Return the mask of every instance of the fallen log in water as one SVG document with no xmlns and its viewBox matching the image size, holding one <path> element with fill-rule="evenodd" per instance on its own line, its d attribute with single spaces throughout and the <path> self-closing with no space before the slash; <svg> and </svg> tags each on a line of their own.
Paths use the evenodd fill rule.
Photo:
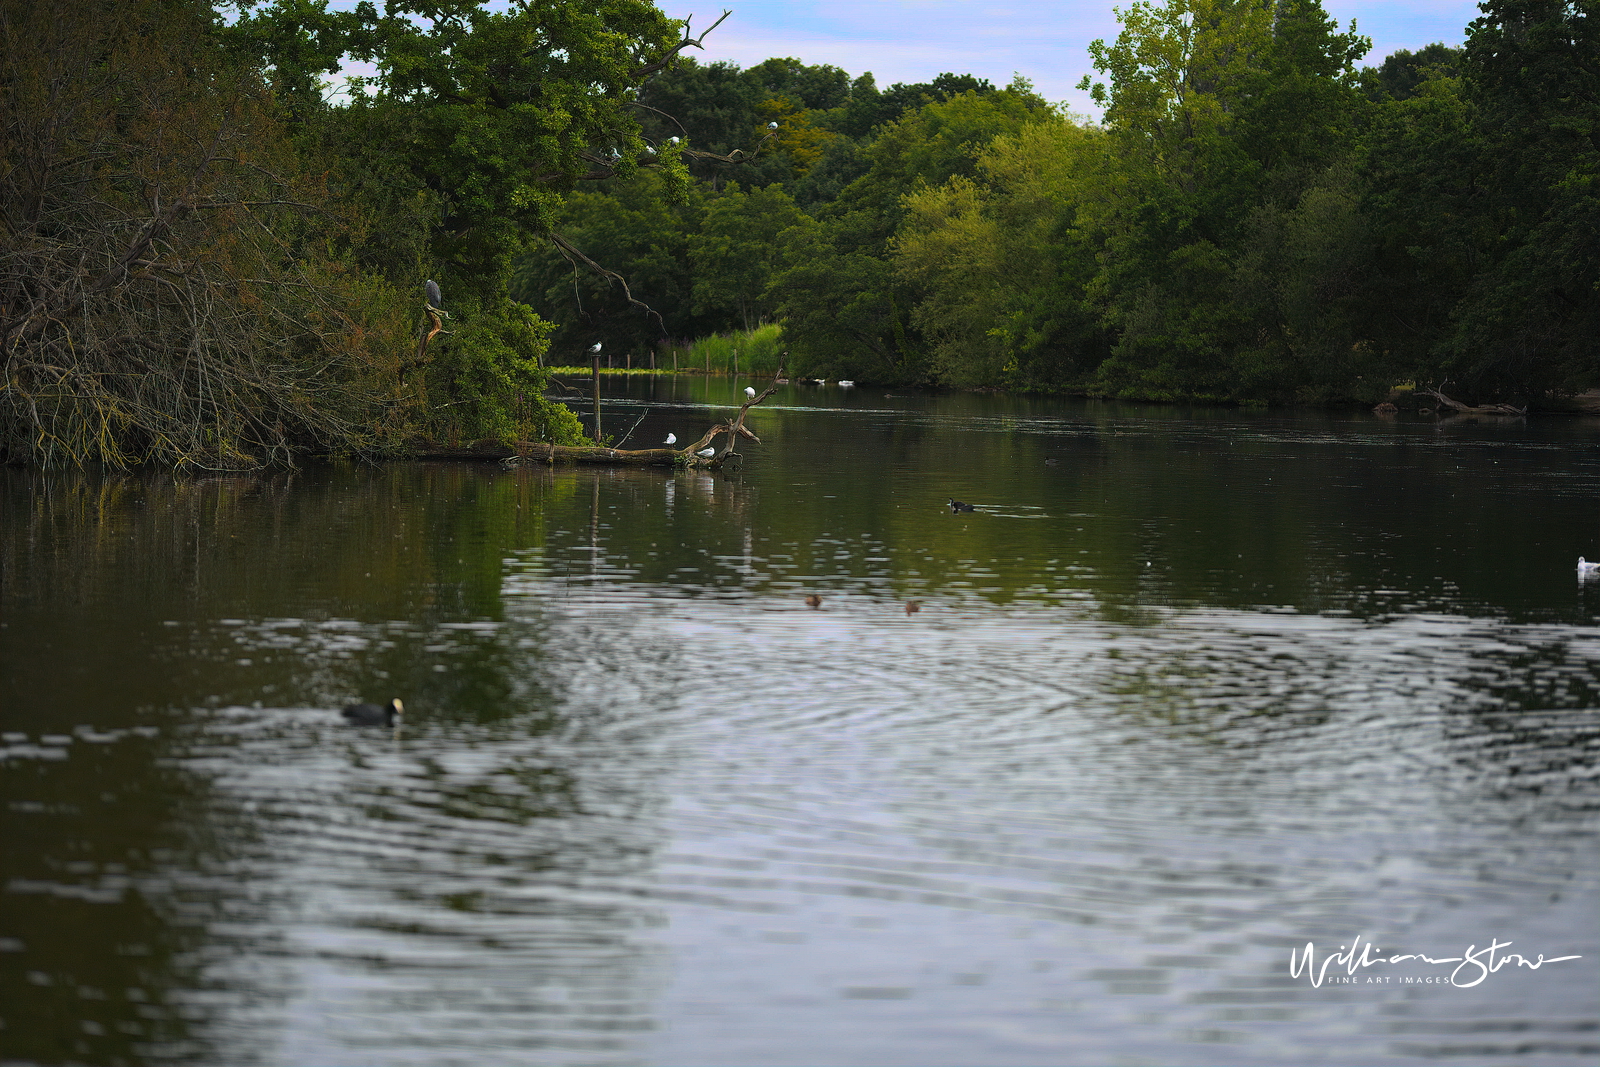
<svg viewBox="0 0 1600 1067">
<path fill-rule="evenodd" d="M 630 450 L 597 446 L 569 446 L 530 441 L 506 442 L 490 439 L 454 446 L 423 443 L 411 449 L 413 458 L 442 460 L 499 461 L 511 467 L 523 463 L 571 463 L 625 466 L 681 466 L 705 469 L 718 469 L 731 457 L 740 456 L 733 447 L 741 437 L 761 444 L 759 437 L 743 425 L 746 412 L 777 392 L 775 384 L 746 402 L 732 421 L 715 424 L 698 440 L 680 450 L 665 448 Z M 725 433 L 726 439 L 720 446 L 713 443 Z M 702 455 L 709 448 L 711 455 Z"/>
<path fill-rule="evenodd" d="M 1417 389 L 1418 394 L 1431 397 L 1438 403 L 1460 414 L 1473 415 L 1487 415 L 1521 417 L 1526 415 L 1527 407 L 1518 407 L 1508 404 L 1497 404 L 1474 406 L 1457 401 L 1443 394 L 1441 385 L 1440 390 L 1430 389 Z"/>
<path fill-rule="evenodd" d="M 513 459 L 528 463 L 578 463 L 639 466 L 660 465 L 670 466 L 680 461 L 682 454 L 672 449 L 625 450 L 595 446 L 564 446 L 532 441 L 503 442 L 492 438 L 457 446 L 426 444 L 411 449 L 412 458 L 436 460 L 485 461 L 509 461 Z"/>
</svg>

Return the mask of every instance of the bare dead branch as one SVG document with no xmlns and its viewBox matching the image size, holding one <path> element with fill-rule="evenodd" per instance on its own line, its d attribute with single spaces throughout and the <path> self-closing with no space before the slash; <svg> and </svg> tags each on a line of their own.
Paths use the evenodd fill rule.
<svg viewBox="0 0 1600 1067">
<path fill-rule="evenodd" d="M 1445 383 L 1441 383 L 1440 390 L 1432 389 L 1418 389 L 1417 393 L 1433 398 L 1436 402 L 1461 414 L 1511 416 L 1516 417 L 1525 416 L 1527 412 L 1526 406 L 1520 408 L 1509 404 L 1497 404 L 1474 406 L 1457 401 L 1447 396 L 1440 391 Z"/>
<path fill-rule="evenodd" d="M 668 67 L 676 57 L 684 48 L 692 46 L 703 50 L 703 39 L 721 25 L 732 13 L 731 9 L 724 11 L 720 18 L 697 38 L 688 37 L 689 26 L 687 19 L 685 26 L 685 38 L 658 61 L 640 69 L 635 76 L 635 82 L 641 82 Z"/>
<path fill-rule="evenodd" d="M 648 305 L 634 297 L 625 279 L 621 275 L 602 266 L 591 259 L 564 237 L 552 230 L 549 235 L 552 242 L 568 261 L 576 266 L 580 264 L 609 283 L 620 286 L 628 303 L 639 308 L 654 320 L 663 337 L 667 336 L 661 315 Z"/>
</svg>

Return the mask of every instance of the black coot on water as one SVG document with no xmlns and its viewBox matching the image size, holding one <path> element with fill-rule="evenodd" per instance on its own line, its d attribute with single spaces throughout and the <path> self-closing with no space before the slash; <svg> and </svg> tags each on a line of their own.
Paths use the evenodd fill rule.
<svg viewBox="0 0 1600 1067">
<path fill-rule="evenodd" d="M 383 705 L 363 703 L 346 706 L 342 711 L 342 715 L 346 721 L 355 726 L 376 726 L 393 727 L 398 725 L 403 717 L 403 706 L 400 699 L 396 698 Z"/>
</svg>

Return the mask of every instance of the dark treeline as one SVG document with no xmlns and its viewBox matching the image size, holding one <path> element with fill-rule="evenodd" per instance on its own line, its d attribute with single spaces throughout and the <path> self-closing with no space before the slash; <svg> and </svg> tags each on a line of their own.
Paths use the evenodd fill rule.
<svg viewBox="0 0 1600 1067">
<path fill-rule="evenodd" d="M 962 74 L 880 89 L 870 75 L 777 58 L 748 69 L 686 57 L 691 31 L 644 0 L 519 0 L 490 11 L 483 0 L 389 0 L 333 10 L 325 0 L 0 0 L 0 459 L 24 462 L 246 467 L 305 453 L 401 454 L 416 441 L 521 437 L 575 443 L 579 421 L 543 396 L 547 367 L 594 344 L 642 357 L 671 340 L 779 323 L 791 373 L 868 381 L 1255 402 L 1377 400 L 1398 382 L 1447 383 L 1462 398 L 1533 402 L 1596 385 L 1600 290 L 1600 0 L 1488 0 L 1461 50 L 1436 45 L 1362 69 L 1368 41 L 1336 25 L 1315 0 L 1178 0 L 1130 5 L 1118 40 L 1093 46 L 1103 124 L 1066 116 L 1021 81 L 1000 88 Z M 446 330 L 421 350 L 425 280 L 442 286 Z M 330 81 L 349 60 L 372 62 L 376 75 L 336 93 Z"/>
<path fill-rule="evenodd" d="M 870 76 L 778 58 L 751 68 L 682 62 L 646 86 L 644 128 L 653 143 L 690 145 L 720 158 L 689 160 L 696 182 L 682 202 L 667 204 L 654 175 L 576 193 L 558 224 L 567 236 L 629 277 L 632 295 L 662 313 L 660 324 L 547 249 L 518 263 L 513 293 L 559 322 L 558 349 L 595 341 L 643 355 L 666 333 L 676 339 L 779 321 L 792 373 L 880 382 L 1076 391 L 1109 396 L 1256 402 L 1376 402 L 1398 383 L 1443 385 L 1460 398 L 1525 404 L 1600 385 L 1600 4 L 1593 0 L 1489 0 L 1460 50 L 1436 44 L 1362 68 L 1370 41 L 1334 22 L 1315 0 L 1175 0 L 1130 5 L 1119 38 L 1093 46 L 1103 124 L 1064 115 L 1020 81 L 1001 90 L 961 75 L 880 91 Z"/>
<path fill-rule="evenodd" d="M 546 235 L 577 184 L 653 168 L 668 191 L 691 181 L 681 158 L 658 156 L 640 136 L 636 90 L 686 45 L 684 27 L 645 0 L 539 0 L 492 12 L 479 0 L 387 0 L 334 11 L 322 0 L 90 0 L 64 5 L 38 0 L 0 0 L 0 460 L 52 464 L 164 462 L 187 468 L 245 468 L 306 453 L 396 454 L 420 439 L 530 438 L 572 443 L 582 437 L 576 417 L 543 397 L 550 322 L 507 295 L 513 260 Z M 425 280 L 442 287 L 446 331 L 421 350 Z M 377 76 L 333 94 L 329 80 L 350 59 L 373 62 Z"/>
</svg>

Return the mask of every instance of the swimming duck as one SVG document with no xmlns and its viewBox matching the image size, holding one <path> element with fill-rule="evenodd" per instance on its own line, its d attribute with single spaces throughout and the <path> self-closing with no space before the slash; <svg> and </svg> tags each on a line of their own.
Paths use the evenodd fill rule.
<svg viewBox="0 0 1600 1067">
<path fill-rule="evenodd" d="M 975 505 L 959 501 L 951 498 L 948 503 L 953 512 L 971 512 L 975 511 Z"/>
<path fill-rule="evenodd" d="M 808 594 L 805 599 L 807 606 L 813 609 L 820 608 L 822 601 L 821 597 L 815 594 Z"/>
<path fill-rule="evenodd" d="M 351 705 L 344 707 L 341 714 L 349 724 L 356 726 L 377 726 L 392 727 L 397 726 L 403 717 L 403 706 L 400 699 L 395 698 L 383 705 L 364 703 Z"/>
</svg>

